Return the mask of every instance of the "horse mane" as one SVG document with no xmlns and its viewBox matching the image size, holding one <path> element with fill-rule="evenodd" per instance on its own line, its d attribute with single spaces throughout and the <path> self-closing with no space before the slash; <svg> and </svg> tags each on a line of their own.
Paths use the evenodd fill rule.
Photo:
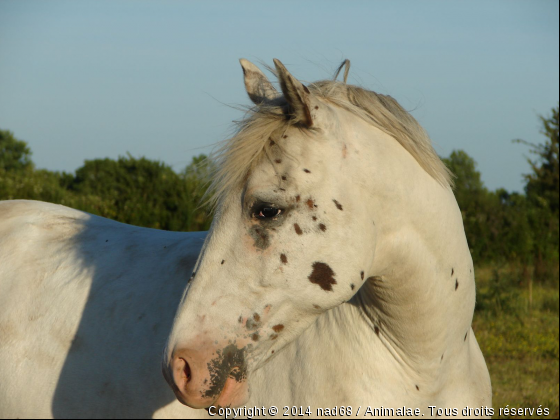
<svg viewBox="0 0 560 420">
<path fill-rule="evenodd" d="M 318 97 L 348 111 L 386 133 L 399 142 L 417 161 L 426 172 L 444 187 L 453 187 L 453 175 L 437 155 L 426 132 L 417 121 L 390 96 L 379 94 L 359 87 L 334 80 L 323 80 L 308 85 L 309 90 Z M 282 96 L 275 100 L 247 109 L 247 116 L 243 120 L 235 122 L 238 128 L 236 134 L 221 145 L 210 157 L 216 163 L 206 199 L 214 206 L 233 188 L 242 184 L 255 166 L 268 156 L 271 145 L 276 144 L 282 149 L 282 136 L 287 129 L 294 126 L 304 130 L 298 122 L 289 117 L 288 105 Z"/>
<path fill-rule="evenodd" d="M 395 139 L 412 155 L 426 172 L 444 187 L 453 187 L 453 175 L 441 160 L 434 149 L 427 133 L 419 123 L 391 96 L 379 94 L 356 86 L 334 81 L 321 81 L 310 86 L 310 90 L 327 101 L 329 101 L 363 119 Z"/>
</svg>

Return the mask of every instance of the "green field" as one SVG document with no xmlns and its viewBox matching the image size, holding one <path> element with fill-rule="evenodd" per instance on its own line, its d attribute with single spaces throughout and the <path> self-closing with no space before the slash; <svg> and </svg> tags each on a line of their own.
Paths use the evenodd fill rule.
<svg viewBox="0 0 560 420">
<path fill-rule="evenodd" d="M 539 416 L 500 415 L 498 411 L 500 407 L 519 408 L 549 408 L 550 414 L 539 418 L 559 418 L 559 310 L 558 267 L 552 269 L 548 280 L 532 284 L 530 270 L 524 270 L 510 265 L 501 267 L 481 267 L 477 269 L 477 305 L 473 325 L 476 336 L 487 362 L 492 382 L 493 392 L 493 406 L 496 411 L 495 418 L 538 418 Z"/>
</svg>

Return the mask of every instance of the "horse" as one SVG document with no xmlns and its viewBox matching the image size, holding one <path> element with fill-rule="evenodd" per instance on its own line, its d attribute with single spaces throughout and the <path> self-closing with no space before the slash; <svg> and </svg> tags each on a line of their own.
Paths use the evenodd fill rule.
<svg viewBox="0 0 560 420">
<path fill-rule="evenodd" d="M 209 192 L 216 213 L 209 233 L 174 233 L 128 226 L 57 205 L 24 201 L 0 202 L 0 417 L 163 417 L 186 418 L 231 414 L 231 407 L 263 409 L 257 414 L 274 417 L 273 405 L 289 416 L 299 415 L 293 409 L 313 410 L 312 416 L 357 414 L 371 407 L 412 409 L 433 418 L 441 408 L 491 407 L 491 386 L 487 367 L 471 327 L 475 300 L 474 270 L 459 209 L 452 191 L 452 177 L 433 149 L 429 137 L 413 117 L 392 98 L 347 83 L 349 61 L 343 62 L 344 78 L 305 84 L 294 77 L 279 60 L 274 60 L 279 92 L 256 65 L 241 59 L 245 87 L 253 105 L 237 131 L 215 154 L 216 169 Z M 170 388 L 162 386 L 161 370 Z"/>
</svg>

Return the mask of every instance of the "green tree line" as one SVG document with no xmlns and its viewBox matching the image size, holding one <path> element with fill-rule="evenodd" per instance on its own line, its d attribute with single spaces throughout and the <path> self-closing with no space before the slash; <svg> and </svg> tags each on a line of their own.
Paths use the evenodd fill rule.
<svg viewBox="0 0 560 420">
<path fill-rule="evenodd" d="M 31 158 L 31 151 L 25 142 L 17 139 L 11 132 L 0 130 L 0 200 L 17 199 L 31 199 L 61 204 L 122 222 L 147 227 L 177 231 L 208 230 L 212 216 L 209 208 L 201 203 L 207 187 L 213 163 L 203 155 L 194 158 L 184 170 L 178 173 L 164 163 L 128 155 L 117 159 L 102 159 L 88 160 L 73 174 L 36 169 Z M 484 186 L 475 161 L 464 151 L 453 151 L 444 161 L 456 176 L 455 194 L 462 212 L 467 237 L 474 259 L 478 264 L 505 261 L 517 261 L 523 266 L 534 268 L 535 279 L 550 277 L 551 271 L 558 267 L 559 231 L 558 107 L 547 117 L 541 117 L 543 138 L 539 142 L 515 141 L 526 146 L 533 157 L 528 159 L 532 171 L 525 176 L 525 192 L 511 193 L 503 189 L 491 191 Z"/>
<path fill-rule="evenodd" d="M 521 267 L 532 267 L 534 271 L 534 279 L 539 280 L 555 277 L 558 281 L 559 241 L 559 159 L 558 153 L 559 143 L 559 107 L 553 108 L 549 117 L 541 117 L 543 139 L 538 143 L 518 139 L 513 141 L 527 146 L 532 158 L 527 158 L 531 168 L 531 173 L 525 175 L 525 187 L 523 193 L 509 192 L 504 189 L 488 190 L 483 183 L 475 161 L 465 151 L 453 151 L 449 157 L 442 159 L 456 176 L 455 195 L 461 209 L 467 237 L 475 263 L 517 262 Z"/>
<path fill-rule="evenodd" d="M 31 159 L 31 152 L 26 143 L 15 138 L 11 132 L 0 130 L 0 200 L 20 199 L 39 200 L 63 205 L 122 222 L 145 227 L 176 231 L 190 231 L 207 230 L 211 222 L 211 215 L 208 207 L 201 205 L 203 195 L 206 190 L 209 177 L 209 162 L 204 155 L 193 158 L 191 163 L 180 173 L 175 172 L 171 167 L 163 163 L 129 155 L 116 159 L 102 159 L 88 160 L 73 174 L 36 169 Z"/>
</svg>

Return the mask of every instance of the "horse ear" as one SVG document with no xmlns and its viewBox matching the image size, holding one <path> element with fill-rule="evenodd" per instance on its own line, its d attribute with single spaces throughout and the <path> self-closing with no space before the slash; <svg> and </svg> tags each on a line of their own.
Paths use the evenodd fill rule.
<svg viewBox="0 0 560 420">
<path fill-rule="evenodd" d="M 270 101 L 278 97 L 279 94 L 259 68 L 249 61 L 245 59 L 240 59 L 240 63 L 242 67 L 244 75 L 244 81 L 247 92 L 250 98 L 257 106 L 265 102 Z"/>
<path fill-rule="evenodd" d="M 344 73 L 344 77 L 343 80 L 346 85 L 347 81 L 350 67 L 350 60 L 346 59 L 341 63 L 341 64 L 337 70 L 333 78 L 336 81 L 340 73 L 343 68 L 345 69 Z"/>
<path fill-rule="evenodd" d="M 283 93 L 286 100 L 291 107 L 294 115 L 297 120 L 303 122 L 309 127 L 313 125 L 313 119 L 311 113 L 311 94 L 308 88 L 292 76 L 285 67 L 278 59 L 274 59 L 274 63 L 277 71 L 280 84 Z"/>
</svg>

